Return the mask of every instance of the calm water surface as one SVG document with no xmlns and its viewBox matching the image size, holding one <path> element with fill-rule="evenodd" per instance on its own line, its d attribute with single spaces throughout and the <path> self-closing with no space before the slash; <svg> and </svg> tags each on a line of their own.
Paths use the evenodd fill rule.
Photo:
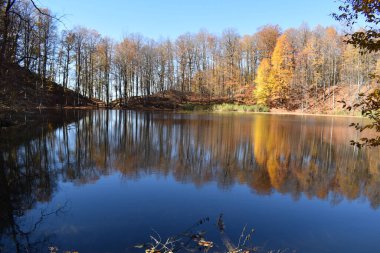
<svg viewBox="0 0 380 253">
<path fill-rule="evenodd" d="M 65 111 L 42 117 L 27 126 L 0 131 L 0 252 L 48 252 L 48 246 L 55 245 L 61 250 L 76 250 L 80 252 L 145 252 L 131 246 L 148 241 L 153 229 L 164 238 L 181 232 L 203 217 L 210 217 L 210 221 L 200 228 L 207 231 L 207 238 L 220 244 L 220 237 L 215 225 L 217 217 L 223 212 L 227 235 L 236 242 L 244 226 L 255 229 L 253 243 L 264 251 L 286 249 L 291 252 L 380 252 L 380 149 L 358 150 L 348 144 L 350 140 L 358 138 L 356 131 L 346 126 L 361 119 L 324 117 L 251 114 L 186 114 L 119 111 Z"/>
</svg>

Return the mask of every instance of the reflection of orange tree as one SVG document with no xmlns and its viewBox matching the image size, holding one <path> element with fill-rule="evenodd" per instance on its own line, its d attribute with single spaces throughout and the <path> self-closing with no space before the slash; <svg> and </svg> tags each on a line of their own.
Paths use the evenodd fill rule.
<svg viewBox="0 0 380 253">
<path fill-rule="evenodd" d="M 295 127 L 285 121 L 273 119 L 256 117 L 253 133 L 253 141 L 255 144 L 255 156 L 256 160 L 261 166 L 265 166 L 269 174 L 272 186 L 277 190 L 283 192 L 290 192 L 294 193 L 303 192 L 309 197 L 327 198 L 329 192 L 333 194 L 343 195 L 351 200 L 360 197 L 362 185 L 366 187 L 375 182 L 377 177 L 379 160 L 378 159 L 379 150 L 374 149 L 361 152 L 344 144 L 344 142 L 352 131 L 342 128 L 335 129 L 333 125 L 327 127 L 318 123 L 305 127 L 301 126 Z M 380 203 L 375 199 L 367 195 L 370 199 L 373 205 L 377 206 Z"/>
<path fill-rule="evenodd" d="M 355 134 L 352 130 L 334 125 L 334 120 L 327 124 L 325 119 L 318 119 L 313 123 L 303 122 L 262 115 L 254 117 L 246 116 L 201 116 L 193 118 L 187 115 L 166 116 L 162 119 L 160 115 L 127 113 L 119 112 L 115 124 L 108 127 L 115 130 L 108 140 L 110 151 L 109 166 L 117 169 L 127 177 L 137 177 L 142 173 L 157 171 L 165 175 L 171 173 L 178 181 L 185 182 L 190 181 L 198 185 L 217 180 L 220 187 L 227 187 L 236 182 L 249 185 L 258 193 L 268 193 L 273 189 L 285 193 L 290 193 L 297 198 L 301 192 L 310 197 L 327 198 L 331 196 L 344 196 L 350 199 L 354 199 L 365 193 L 374 206 L 378 206 L 377 195 L 371 194 L 377 182 L 379 149 L 360 151 L 346 144 L 347 138 Z M 97 147 L 95 151 L 101 157 L 104 152 L 101 148 L 105 143 L 97 143 L 91 147 Z M 101 135 L 102 130 L 95 133 Z M 332 198 L 333 202 L 340 198 Z M 118 125 L 121 120 L 123 127 Z"/>
<path fill-rule="evenodd" d="M 315 197 L 323 199 L 330 199 L 335 202 L 342 196 L 353 200 L 361 196 L 366 196 L 374 207 L 380 206 L 379 156 L 379 149 L 358 150 L 347 144 L 347 139 L 353 139 L 356 132 L 348 128 L 343 127 L 328 118 L 312 118 L 305 120 L 294 117 L 276 117 L 268 115 L 206 115 L 138 113 L 123 111 L 96 111 L 71 126 L 66 125 L 54 134 L 46 135 L 40 138 L 50 144 L 46 153 L 35 150 L 48 165 L 59 160 L 62 164 L 61 172 L 66 180 L 82 183 L 92 182 L 116 169 L 127 178 L 137 178 L 144 174 L 158 172 L 163 175 L 173 175 L 176 180 L 182 182 L 191 182 L 197 185 L 202 185 L 211 181 L 216 181 L 219 187 L 228 187 L 236 183 L 249 185 L 252 189 L 261 194 L 269 194 L 273 189 L 279 192 L 289 193 L 296 199 L 303 193 L 309 198 Z M 17 150 L 12 159 L 16 167 L 21 154 Z M 34 156 L 28 156 L 24 158 L 32 160 Z"/>
<path fill-rule="evenodd" d="M 254 150 L 255 158 L 257 162 L 260 166 L 265 167 L 268 173 L 271 185 L 276 189 L 279 190 L 283 184 L 287 175 L 287 165 L 290 153 L 290 149 L 289 144 L 285 138 L 286 134 L 283 129 L 278 129 L 276 121 L 268 121 L 270 118 L 258 116 L 254 122 L 253 127 L 253 132 L 252 141 L 254 146 Z"/>
</svg>

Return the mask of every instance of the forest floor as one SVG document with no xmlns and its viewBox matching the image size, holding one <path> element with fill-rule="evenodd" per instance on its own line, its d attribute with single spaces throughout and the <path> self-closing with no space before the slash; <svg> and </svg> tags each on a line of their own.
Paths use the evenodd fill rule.
<svg viewBox="0 0 380 253">
<path fill-rule="evenodd" d="M 35 74 L 24 68 L 14 64 L 15 65 L 0 66 L 3 68 L 0 80 L 0 113 L 9 112 L 17 112 L 48 108 L 61 108 L 74 106 L 95 107 L 102 104 L 102 102 L 87 98 L 70 89 L 66 89 L 56 83 L 49 81 L 45 81 L 44 85 L 41 84 L 42 80 Z"/>
<path fill-rule="evenodd" d="M 105 104 L 103 102 L 87 98 L 70 89 L 65 89 L 61 86 L 51 81 L 45 81 L 45 85 L 41 86 L 42 80 L 35 74 L 26 69 L 15 64 L 13 65 L 1 65 L 0 88 L 0 127 L 5 127 L 22 124 L 20 122 L 24 121 L 24 116 L 19 116 L 22 114 L 34 114 L 35 111 L 45 109 L 85 108 L 90 109 L 96 108 Z"/>
<path fill-rule="evenodd" d="M 111 106 L 113 108 L 120 108 L 142 110 L 206 110 L 210 107 L 214 105 L 221 104 L 231 104 L 235 103 L 242 104 L 251 104 L 241 99 L 234 99 L 226 97 L 220 97 L 202 96 L 192 92 L 184 92 L 173 90 L 169 90 L 161 92 L 148 96 L 138 96 L 130 97 L 125 100 L 124 99 L 120 99 L 112 101 Z"/>
</svg>

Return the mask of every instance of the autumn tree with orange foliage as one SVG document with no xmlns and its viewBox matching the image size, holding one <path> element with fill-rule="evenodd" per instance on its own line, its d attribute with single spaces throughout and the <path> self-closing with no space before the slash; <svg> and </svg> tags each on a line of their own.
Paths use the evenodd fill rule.
<svg viewBox="0 0 380 253">
<path fill-rule="evenodd" d="M 285 104 L 288 98 L 294 73 L 294 50 L 288 39 L 288 35 L 282 34 L 277 41 L 271 60 L 272 67 L 269 78 L 271 83 L 273 87 L 272 89 L 273 95 L 278 100 L 280 104 Z"/>
<path fill-rule="evenodd" d="M 257 75 L 256 80 L 255 78 L 256 86 L 255 92 L 254 94 L 258 104 L 267 105 L 269 102 L 269 98 L 271 97 L 272 89 L 272 83 L 270 82 L 271 66 L 270 59 L 264 58 L 261 62 L 258 68 Z"/>
</svg>

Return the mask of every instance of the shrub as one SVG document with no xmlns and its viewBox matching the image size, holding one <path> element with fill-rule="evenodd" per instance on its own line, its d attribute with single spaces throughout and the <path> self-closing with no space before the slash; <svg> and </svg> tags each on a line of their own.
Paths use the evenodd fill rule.
<svg viewBox="0 0 380 253">
<path fill-rule="evenodd" d="M 269 112 L 269 108 L 267 106 L 261 105 L 243 105 L 229 104 L 223 103 L 225 104 L 215 105 L 213 106 L 212 110 L 215 111 L 229 111 L 248 112 Z"/>
</svg>

